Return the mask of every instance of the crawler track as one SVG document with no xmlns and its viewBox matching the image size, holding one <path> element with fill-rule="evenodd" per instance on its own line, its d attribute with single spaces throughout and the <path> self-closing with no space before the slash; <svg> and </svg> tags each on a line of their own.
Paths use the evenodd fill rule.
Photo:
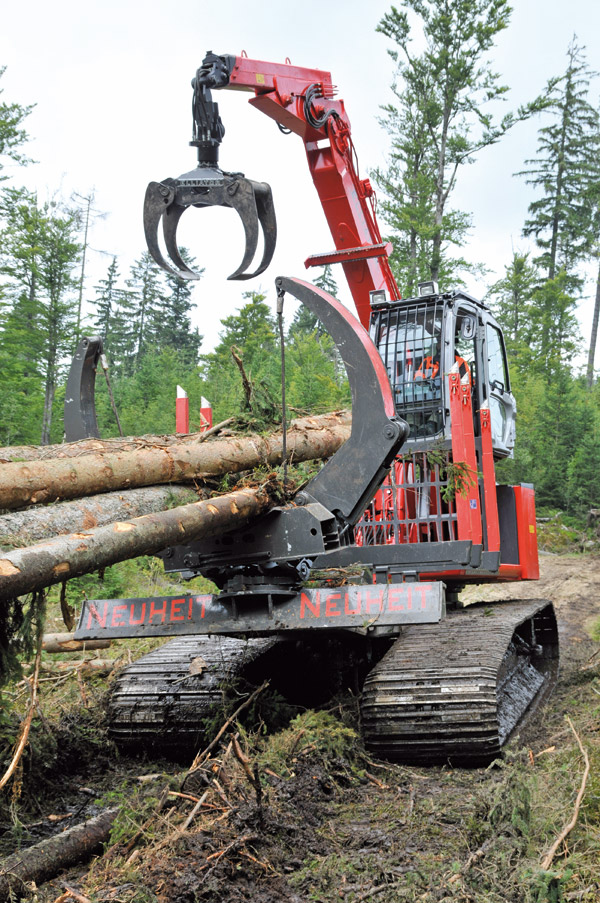
<svg viewBox="0 0 600 903">
<path fill-rule="evenodd" d="M 498 755 L 502 746 L 530 711 L 553 686 L 558 672 L 558 639 L 555 613 L 550 602 L 539 600 L 474 605 L 451 613 L 440 624 L 409 627 L 370 673 L 365 683 L 362 707 L 364 738 L 370 750 L 383 758 L 423 764 L 445 761 L 476 764 L 489 761 Z"/>
<path fill-rule="evenodd" d="M 235 678 L 248 674 L 253 664 L 277 643 L 277 639 L 255 639 L 247 641 L 227 637 L 187 636 L 171 641 L 126 667 L 116 679 L 109 703 L 109 731 L 113 739 L 121 746 L 133 751 L 155 747 L 163 751 L 187 750 L 194 747 L 202 736 L 206 721 L 222 701 L 224 686 Z M 191 674 L 190 667 L 193 661 L 203 669 L 201 673 Z"/>
<path fill-rule="evenodd" d="M 543 599 L 475 605 L 450 613 L 441 623 L 407 627 L 365 678 L 361 708 L 365 742 L 373 753 L 392 760 L 426 764 L 446 761 L 477 764 L 495 759 L 508 738 L 552 687 L 558 672 L 558 640 L 553 605 Z M 173 640 L 124 669 L 115 682 L 109 707 L 110 733 L 123 748 L 183 752 L 198 745 L 207 723 L 223 700 L 224 686 L 239 678 L 257 681 L 273 676 L 273 686 L 289 699 L 309 705 L 321 702 L 347 683 L 352 666 L 363 675 L 369 666 L 359 637 L 347 635 L 320 648 L 280 638 L 243 640 L 224 637 L 184 637 Z M 194 660 L 202 665 L 202 673 L 192 673 Z M 313 698 L 306 698 L 312 680 Z"/>
</svg>

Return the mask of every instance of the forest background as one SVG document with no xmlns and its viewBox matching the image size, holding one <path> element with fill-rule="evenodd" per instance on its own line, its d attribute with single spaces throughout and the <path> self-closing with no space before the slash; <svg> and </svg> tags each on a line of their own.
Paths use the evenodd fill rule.
<svg viewBox="0 0 600 903">
<path fill-rule="evenodd" d="M 590 334 L 582 337 L 576 310 L 589 286 L 585 277 L 600 261 L 600 125 L 596 74 L 587 66 L 585 46 L 574 37 L 566 40 L 564 60 L 556 60 L 556 74 L 536 97 L 513 112 L 495 115 L 508 89 L 494 69 L 494 42 L 510 24 L 511 10 L 507 0 L 402 0 L 382 18 L 377 28 L 388 41 L 393 100 L 381 106 L 380 119 L 388 138 L 387 162 L 369 174 L 379 193 L 381 228 L 394 245 L 392 266 L 404 297 L 416 293 L 419 280 L 436 279 L 444 290 L 486 278 L 485 262 L 474 264 L 465 253 L 473 217 L 452 203 L 462 175 L 520 122 L 535 116 L 538 142 L 525 155 L 519 176 L 535 193 L 522 229 L 523 244 L 506 263 L 502 279 L 489 279 L 486 299 L 504 327 L 514 392 L 519 407 L 515 458 L 502 464 L 501 480 L 535 482 L 539 507 L 557 508 L 577 517 L 600 504 L 600 392 L 594 367 L 600 293 L 596 288 L 595 316 Z M 0 187 L 0 444 L 61 442 L 65 376 L 80 336 L 97 332 L 104 338 L 117 408 L 126 434 L 173 432 L 176 384 L 186 387 L 192 412 L 199 412 L 201 395 L 211 400 L 216 421 L 232 415 L 243 405 L 242 385 L 230 349 L 238 348 L 249 376 L 273 398 L 279 395 L 280 371 L 277 331 L 269 300 L 261 290 L 241 293 L 239 310 L 224 317 L 217 347 L 208 349 L 192 320 L 203 290 L 161 272 L 143 250 L 128 270 L 112 255 L 104 276 L 91 287 L 86 278 L 86 257 L 97 211 L 93 191 L 42 201 L 34 191 L 19 186 L 18 168 L 3 166 Z M 287 330 L 286 396 L 292 409 L 321 412 L 348 403 L 348 389 L 330 340 L 307 313 L 299 310 Z M 0 162 L 27 165 L 27 119 L 32 107 L 0 97 Z M 100 379 L 97 408 L 103 436 L 115 435 L 117 428 Z M 346 300 L 329 269 L 315 281 Z"/>
</svg>

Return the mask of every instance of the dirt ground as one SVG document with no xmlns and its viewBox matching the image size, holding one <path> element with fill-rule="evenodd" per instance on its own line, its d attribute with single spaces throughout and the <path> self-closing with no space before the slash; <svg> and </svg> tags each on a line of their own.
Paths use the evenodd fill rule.
<svg viewBox="0 0 600 903">
<path fill-rule="evenodd" d="M 552 599 L 558 614 L 561 648 L 561 675 L 552 697 L 510 745 L 502 761 L 485 769 L 409 768 L 373 760 L 360 746 L 351 702 L 318 717 L 306 712 L 274 739 L 238 730 L 236 742 L 229 735 L 192 775 L 177 764 L 116 758 L 108 747 L 93 756 L 72 748 L 60 793 L 38 798 L 39 820 L 87 806 L 86 815 L 104 805 L 119 804 L 122 810 L 102 856 L 63 874 L 37 889 L 37 901 L 71 900 L 64 887 L 96 903 L 195 903 L 201 901 L 276 903 L 360 903 L 365 900 L 476 903 L 544 903 L 600 901 L 600 654 L 590 634 L 600 618 L 600 557 L 543 555 L 541 582 L 520 589 L 520 596 Z M 572 814 L 584 767 L 581 755 L 568 716 L 591 760 L 591 771 L 576 826 L 548 869 L 540 869 L 541 858 Z M 514 598 L 516 588 L 509 584 L 491 589 L 471 588 L 464 593 L 466 600 Z M 187 822 L 197 799 L 209 789 L 208 810 Z"/>
</svg>

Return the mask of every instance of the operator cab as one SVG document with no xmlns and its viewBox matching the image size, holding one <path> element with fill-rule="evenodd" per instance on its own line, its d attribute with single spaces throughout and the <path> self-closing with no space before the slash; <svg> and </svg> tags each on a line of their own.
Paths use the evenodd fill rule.
<svg viewBox="0 0 600 903">
<path fill-rule="evenodd" d="M 505 347 L 502 332 L 491 312 L 485 305 L 460 290 L 440 294 L 435 283 L 424 283 L 421 296 L 392 302 L 383 299 L 381 292 L 373 292 L 370 333 L 386 367 L 392 388 L 397 412 L 410 426 L 409 445 L 451 443 L 447 373 L 456 366 L 462 381 L 470 383 L 474 416 L 475 437 L 479 434 L 479 411 L 486 402 L 490 407 L 494 456 L 500 458 L 511 456 L 514 445 L 516 404 L 510 388 Z"/>
</svg>

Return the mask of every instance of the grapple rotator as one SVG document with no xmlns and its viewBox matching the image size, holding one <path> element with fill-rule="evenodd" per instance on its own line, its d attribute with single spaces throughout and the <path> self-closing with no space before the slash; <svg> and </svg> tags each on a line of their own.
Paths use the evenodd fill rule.
<svg viewBox="0 0 600 903">
<path fill-rule="evenodd" d="M 193 92 L 193 138 L 190 144 L 198 149 L 198 167 L 176 178 L 168 178 L 160 182 L 150 182 L 146 192 L 144 206 L 144 228 L 148 249 L 154 260 L 164 269 L 184 279 L 199 279 L 199 275 L 186 264 L 179 251 L 176 235 L 180 218 L 188 207 L 224 206 L 234 208 L 241 218 L 245 233 L 246 246 L 242 262 L 227 279 L 233 280 L 246 280 L 259 275 L 269 266 L 275 249 L 277 228 L 271 190 L 268 184 L 246 179 L 242 173 L 223 172 L 218 165 L 219 146 L 225 133 L 216 102 L 212 101 L 211 88 L 226 87 L 235 58 L 226 56 L 222 57 L 209 52 L 192 82 Z M 263 231 L 264 247 L 260 264 L 253 272 L 247 273 L 257 250 L 259 235 L 259 224 Z M 161 219 L 165 244 L 171 263 L 164 259 L 158 240 L 158 231 Z"/>
</svg>

